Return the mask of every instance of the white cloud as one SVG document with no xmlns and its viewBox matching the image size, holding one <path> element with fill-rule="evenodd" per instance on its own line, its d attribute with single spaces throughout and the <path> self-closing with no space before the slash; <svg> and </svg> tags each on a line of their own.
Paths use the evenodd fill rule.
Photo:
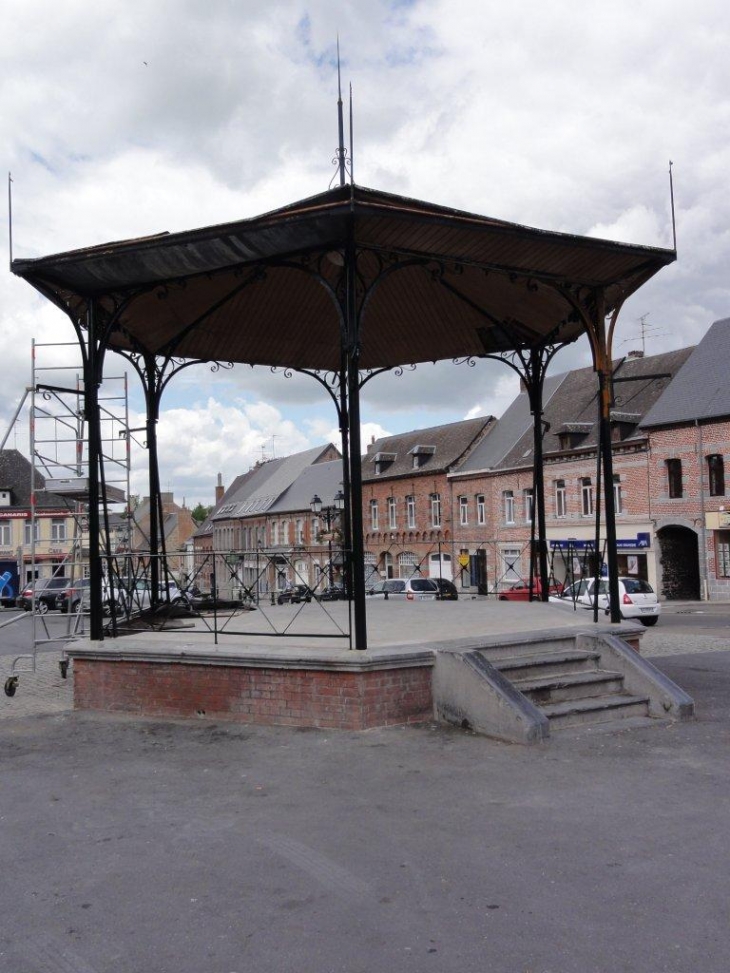
<svg viewBox="0 0 730 973">
<path fill-rule="evenodd" d="M 209 3 L 198 0 L 112 0 L 95 6 L 84 0 L 11 0 L 3 12 L 0 147 L 14 178 L 15 256 L 30 256 L 165 230 L 176 230 L 250 216 L 327 188 L 336 141 L 334 29 L 340 30 L 344 82 L 353 81 L 355 98 L 355 169 L 357 182 L 535 226 L 659 246 L 672 245 L 667 165 L 674 160 L 679 259 L 626 302 L 616 342 L 637 334 L 637 319 L 648 312 L 656 331 L 647 352 L 696 342 L 715 319 L 730 315 L 730 201 L 726 188 L 730 157 L 726 136 L 730 117 L 730 18 L 721 0 L 644 0 L 495 4 L 469 0 L 421 0 L 344 5 L 333 0 Z M 266 449 L 297 450 L 336 428 L 333 405 L 316 381 L 243 368 L 213 376 L 203 368 L 184 371 L 166 393 L 160 432 L 164 480 L 203 498 L 209 495 L 219 469 L 231 478 Z M 474 368 L 444 363 L 369 382 L 363 393 L 363 427 L 394 432 L 504 409 L 512 379 L 494 362 L 477 362 Z M 67 319 L 23 283 L 0 275 L 0 416 L 8 422 L 30 376 L 30 339 L 73 341 L 73 331 Z M 553 371 L 589 362 L 580 342 L 557 356 Z"/>
</svg>

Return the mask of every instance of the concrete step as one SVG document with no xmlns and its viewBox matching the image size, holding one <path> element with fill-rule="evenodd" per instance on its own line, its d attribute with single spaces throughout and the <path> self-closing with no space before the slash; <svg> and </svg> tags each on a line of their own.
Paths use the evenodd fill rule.
<svg viewBox="0 0 730 973">
<path fill-rule="evenodd" d="M 563 672 L 537 678 L 520 678 L 511 680 L 516 689 L 529 697 L 534 704 L 541 708 L 546 704 L 618 694 L 624 690 L 624 679 L 622 674 L 605 670 L 594 670 L 582 672 Z"/>
<path fill-rule="evenodd" d="M 528 656 L 543 655 L 569 652 L 575 650 L 575 639 L 572 635 L 567 637 L 545 638 L 538 637 L 532 640 L 488 646 L 478 649 L 484 656 L 486 660 L 495 665 L 499 665 L 503 659 L 521 658 Z"/>
<path fill-rule="evenodd" d="M 601 723 L 621 719 L 648 716 L 648 697 L 625 694 L 612 694 L 585 699 L 552 703 L 540 706 L 541 711 L 550 719 L 551 730 L 591 723 Z"/>
<path fill-rule="evenodd" d="M 600 657 L 599 653 L 579 650 L 570 651 L 543 652 L 515 657 L 508 657 L 494 662 L 489 656 L 485 657 L 493 664 L 510 680 L 549 677 L 554 674 L 574 673 L 597 670 L 598 661 Z"/>
</svg>

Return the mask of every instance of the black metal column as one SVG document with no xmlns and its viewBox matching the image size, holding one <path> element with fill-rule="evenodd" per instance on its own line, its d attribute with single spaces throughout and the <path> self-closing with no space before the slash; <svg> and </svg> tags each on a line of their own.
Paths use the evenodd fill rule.
<svg viewBox="0 0 730 973">
<path fill-rule="evenodd" d="M 99 472 L 101 460 L 101 428 L 98 401 L 102 356 L 98 344 L 95 308 L 93 298 L 87 305 L 87 339 L 88 343 L 84 374 L 84 408 L 88 431 L 88 462 L 89 484 L 88 498 L 90 602 L 90 623 L 89 630 L 90 640 L 103 641 L 102 591 L 103 577 L 100 542 L 100 503 Z"/>
<path fill-rule="evenodd" d="M 145 388 L 146 416 L 146 439 L 148 456 L 149 509 L 150 513 L 149 530 L 150 564 L 150 599 L 153 607 L 159 599 L 159 551 L 160 517 L 159 509 L 160 489 L 157 433 L 160 397 L 157 390 L 155 362 L 151 355 L 149 360 L 145 359 L 147 380 Z"/>
<path fill-rule="evenodd" d="M 355 649 L 367 650 L 367 639 L 362 502 L 362 469 L 360 419 L 360 380 L 359 369 L 360 347 L 359 337 L 360 323 L 356 295 L 356 255 L 353 230 L 351 225 L 345 256 L 346 292 L 345 325 L 346 352 L 345 356 L 348 406 L 347 413 L 347 425 L 349 449 L 350 508 L 352 535 L 352 571 Z"/>
<path fill-rule="evenodd" d="M 528 386 L 528 391 L 533 419 L 533 522 L 537 521 L 537 555 L 540 584 L 540 600 L 547 602 L 549 597 L 549 583 L 547 553 L 543 454 L 543 392 L 545 365 L 542 361 L 539 349 L 531 352 L 531 367 L 532 379 Z M 532 575 L 529 583 L 532 585 Z"/>
</svg>

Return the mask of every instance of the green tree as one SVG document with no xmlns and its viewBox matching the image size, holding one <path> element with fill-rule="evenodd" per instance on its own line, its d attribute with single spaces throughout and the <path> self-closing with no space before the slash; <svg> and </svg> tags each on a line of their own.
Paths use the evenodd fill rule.
<svg viewBox="0 0 730 973">
<path fill-rule="evenodd" d="M 203 523 L 212 510 L 213 506 L 206 506 L 199 502 L 191 511 L 191 516 L 199 525 Z"/>
</svg>

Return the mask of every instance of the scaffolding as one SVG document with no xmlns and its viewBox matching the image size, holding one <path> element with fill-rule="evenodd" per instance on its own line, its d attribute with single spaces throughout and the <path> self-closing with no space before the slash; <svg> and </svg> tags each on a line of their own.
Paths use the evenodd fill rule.
<svg viewBox="0 0 730 973">
<path fill-rule="evenodd" d="M 31 606 L 32 652 L 15 657 L 6 689 L 15 689 L 20 672 L 35 672 L 37 651 L 50 645 L 60 645 L 87 634 L 88 604 L 84 582 L 89 578 L 89 463 L 88 422 L 84 412 L 84 389 L 81 350 L 77 342 L 43 343 L 32 340 L 31 383 L 24 397 L 30 396 L 29 424 L 31 465 L 30 502 L 31 517 L 26 521 L 23 549 L 18 551 L 19 585 L 32 585 Z M 130 485 L 131 453 L 127 374 L 105 376 L 99 392 L 99 414 L 101 433 L 100 548 L 109 551 L 128 545 L 131 536 Z M 66 578 L 70 593 L 63 615 L 48 615 L 49 601 L 36 594 L 36 581 Z M 66 675 L 67 657 L 62 650 L 61 673 Z M 123 505 L 122 514 L 109 509 Z"/>
</svg>

